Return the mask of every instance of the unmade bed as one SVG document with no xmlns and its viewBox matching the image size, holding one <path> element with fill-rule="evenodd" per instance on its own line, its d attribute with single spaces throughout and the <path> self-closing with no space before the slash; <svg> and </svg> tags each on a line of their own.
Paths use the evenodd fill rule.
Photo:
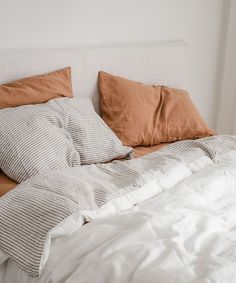
<svg viewBox="0 0 236 283">
<path fill-rule="evenodd" d="M 236 255 L 236 136 L 218 135 L 209 126 L 194 103 L 194 83 L 188 80 L 188 46 L 182 42 L 164 44 L 32 51 L 8 51 L 0 53 L 0 235 L 0 283 L 61 283 L 110 282 L 185 283 L 234 282 L 236 275 L 235 259 Z"/>
</svg>

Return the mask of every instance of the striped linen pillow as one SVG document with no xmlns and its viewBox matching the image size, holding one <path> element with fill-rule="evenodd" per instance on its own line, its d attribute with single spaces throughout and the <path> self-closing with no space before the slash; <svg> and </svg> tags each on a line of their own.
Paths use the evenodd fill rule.
<svg viewBox="0 0 236 283">
<path fill-rule="evenodd" d="M 67 115 L 61 111 L 59 111 L 51 105 L 47 103 L 46 104 L 28 105 L 0 110 L 0 167 L 7 176 L 13 180 L 19 183 L 35 175 L 52 170 L 67 167 L 80 165 L 80 158 L 79 154 L 74 147 L 71 139 L 64 126 Z"/>
<path fill-rule="evenodd" d="M 58 98 L 43 104 L 22 106 L 14 108 L 0 110 L 0 169 L 11 179 L 19 183 L 35 175 L 61 168 L 72 167 L 82 164 L 87 164 L 108 162 L 112 160 L 129 157 L 133 150 L 132 148 L 123 146 L 121 142 L 97 114 L 94 109 L 91 101 L 87 99 L 69 98 Z"/>
<path fill-rule="evenodd" d="M 66 128 L 73 141 L 74 146 L 80 155 L 81 163 L 82 164 L 104 163 L 116 159 L 129 158 L 133 150 L 131 147 L 123 146 L 121 142 L 118 138 L 95 111 L 92 103 L 90 99 L 72 98 L 57 98 L 48 103 L 52 104 L 59 109 L 63 109 L 64 112 L 68 114 L 68 116 Z"/>
</svg>

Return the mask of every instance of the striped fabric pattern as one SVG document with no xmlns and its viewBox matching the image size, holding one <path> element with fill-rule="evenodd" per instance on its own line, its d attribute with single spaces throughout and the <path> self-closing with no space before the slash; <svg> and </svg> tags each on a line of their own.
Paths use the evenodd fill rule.
<svg viewBox="0 0 236 283">
<path fill-rule="evenodd" d="M 236 136 L 232 135 L 219 135 L 217 136 L 212 136 L 207 138 L 192 140 L 185 140 L 177 142 L 174 143 L 169 146 L 165 147 L 160 150 L 160 152 L 165 153 L 178 154 L 185 151 L 186 150 L 191 150 L 198 148 L 205 152 L 208 157 L 212 159 L 217 157 L 217 155 L 221 155 L 230 151 L 236 149 Z M 190 156 L 186 155 L 186 159 Z"/>
<path fill-rule="evenodd" d="M 71 139 L 64 126 L 67 116 L 66 114 L 54 108 L 51 104 L 46 104 L 30 105 L 0 110 L 0 163 L 0 167 L 5 174 L 13 180 L 19 183 L 31 177 L 40 173 L 71 166 L 76 166 L 80 165 L 80 158 L 79 154 L 74 147 Z"/>
<path fill-rule="evenodd" d="M 21 184 L 0 199 L 0 249 L 17 263 L 30 277 L 39 277 L 45 258 L 45 250 L 48 243 L 49 233 L 58 225 L 67 222 L 73 215 L 81 216 L 89 220 L 86 215 L 97 212 L 105 208 L 110 208 L 105 211 L 105 215 L 117 211 L 111 209 L 111 203 L 119 200 L 123 197 L 127 197 L 130 201 L 130 206 L 136 204 L 135 200 L 130 199 L 130 193 L 136 193 L 151 181 L 156 180 L 155 193 L 158 193 L 158 186 L 170 188 L 185 178 L 188 171 L 184 171 L 192 161 L 203 157 L 214 158 L 219 154 L 225 153 L 236 149 L 236 137 L 230 136 L 218 136 L 194 141 L 190 140 L 176 143 L 162 150 L 134 160 L 120 161 L 104 164 L 90 165 L 61 169 L 35 176 Z M 126 209 L 121 202 L 120 208 Z M 174 178 L 178 172 L 178 178 Z"/>
<path fill-rule="evenodd" d="M 67 98 L 63 99 L 57 99 L 53 100 L 54 107 L 62 108 L 64 113 L 69 113 L 66 125 L 66 129 L 73 141 L 74 146 L 79 153 L 80 154 L 81 164 L 86 165 L 94 163 L 101 163 L 108 162 L 114 159 L 129 158 L 133 150 L 131 147 L 123 146 L 121 142 L 95 111 L 92 103 L 90 99 L 84 99 L 76 98 L 70 99 Z"/>
</svg>

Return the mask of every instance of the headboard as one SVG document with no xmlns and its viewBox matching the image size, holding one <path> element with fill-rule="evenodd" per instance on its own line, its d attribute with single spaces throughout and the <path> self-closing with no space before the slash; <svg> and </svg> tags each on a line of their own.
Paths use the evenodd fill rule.
<svg viewBox="0 0 236 283">
<path fill-rule="evenodd" d="M 92 97 L 96 110 L 99 111 L 98 102 L 99 97 L 97 87 L 97 73 L 101 70 L 145 83 L 152 84 L 159 84 L 182 88 L 187 88 L 187 45 L 183 42 L 168 43 L 141 45 L 81 48 L 70 49 L 28 50 L 17 51 L 13 50 L 7 51 L 0 51 L 0 83 L 4 83 L 25 77 L 50 72 L 68 66 L 72 66 L 72 80 L 74 96 L 85 97 Z"/>
</svg>

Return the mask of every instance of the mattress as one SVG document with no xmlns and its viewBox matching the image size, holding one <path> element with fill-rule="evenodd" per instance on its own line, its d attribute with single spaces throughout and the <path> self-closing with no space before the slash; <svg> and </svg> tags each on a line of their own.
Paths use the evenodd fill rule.
<svg viewBox="0 0 236 283">
<path fill-rule="evenodd" d="M 1 170 L 0 173 L 0 197 L 12 189 L 16 187 L 17 183 L 8 178 Z M 162 144 L 154 146 L 146 147 L 138 147 L 134 148 L 134 152 L 133 157 L 136 158 L 141 157 L 145 155 L 158 150 L 162 148 L 167 145 L 169 144 L 167 143 L 162 143 Z"/>
</svg>

